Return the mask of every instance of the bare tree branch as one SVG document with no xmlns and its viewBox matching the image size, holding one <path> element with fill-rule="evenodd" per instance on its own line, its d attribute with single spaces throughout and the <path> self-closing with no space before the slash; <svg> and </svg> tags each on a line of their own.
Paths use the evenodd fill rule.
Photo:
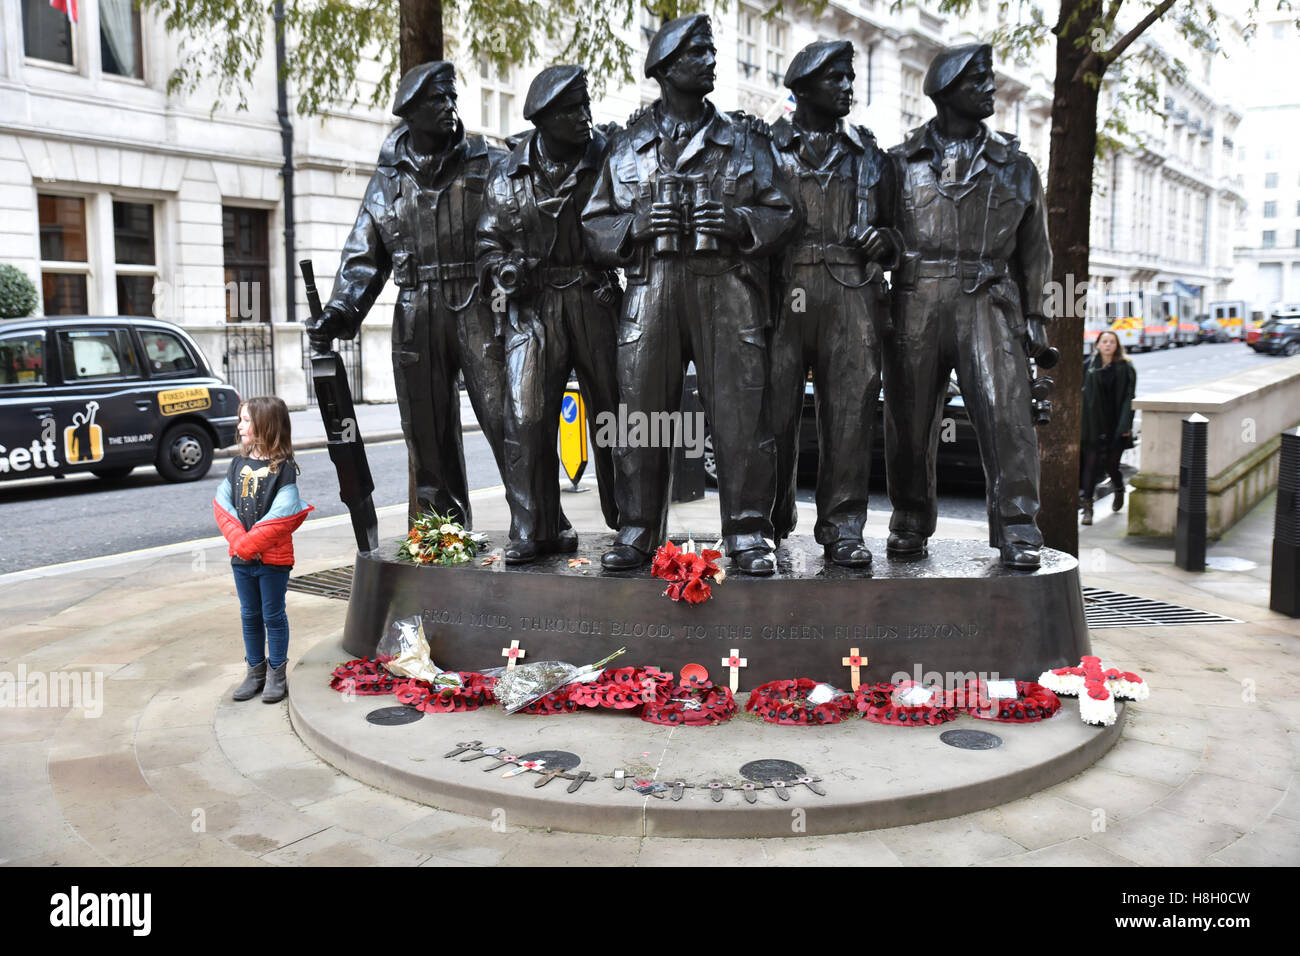
<svg viewBox="0 0 1300 956">
<path fill-rule="evenodd" d="M 1177 0 L 1165 0 L 1153 8 L 1131 29 L 1108 50 L 1103 53 L 1091 53 L 1080 64 L 1070 82 L 1079 82 L 1092 66 L 1100 61 L 1101 67 L 1100 72 L 1104 72 L 1107 66 L 1118 58 L 1155 22 L 1173 7 Z M 1116 2 L 1113 7 L 1118 6 Z"/>
</svg>

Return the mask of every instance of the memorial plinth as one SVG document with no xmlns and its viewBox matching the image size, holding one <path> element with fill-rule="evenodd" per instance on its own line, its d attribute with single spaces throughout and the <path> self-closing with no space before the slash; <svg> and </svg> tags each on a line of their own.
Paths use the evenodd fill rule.
<svg viewBox="0 0 1300 956">
<path fill-rule="evenodd" d="M 371 657 L 390 621 L 422 614 L 434 662 L 450 670 L 481 670 L 503 663 L 502 650 L 516 639 L 530 660 L 595 661 L 621 646 L 628 648 L 618 665 L 651 665 L 677 673 L 687 663 L 702 663 L 718 679 L 725 673 L 718 662 L 736 647 L 748 661 L 738 680 L 742 691 L 775 679 L 806 677 L 847 686 L 849 675 L 841 660 L 855 647 L 866 659 L 862 681 L 890 681 L 902 673 L 916 680 L 950 682 L 949 675 L 974 673 L 1031 680 L 1048 668 L 1073 664 L 1090 651 L 1076 558 L 1044 548 L 1040 570 L 1030 573 L 1004 570 L 995 550 L 973 541 L 932 540 L 927 557 L 904 561 L 887 559 L 883 540 L 867 540 L 877 559 L 869 574 L 829 565 L 812 538 L 796 536 L 777 549 L 778 572 L 769 579 L 730 574 L 700 606 L 673 602 L 663 596 L 665 584 L 644 571 L 614 574 L 602 571 L 599 559 L 612 535 L 585 535 L 578 554 L 550 556 L 527 566 L 482 565 L 483 556 L 466 566 L 416 566 L 396 558 L 395 548 L 358 555 L 343 642 L 348 654 Z M 489 531 L 490 545 L 505 543 L 506 535 Z"/>
</svg>

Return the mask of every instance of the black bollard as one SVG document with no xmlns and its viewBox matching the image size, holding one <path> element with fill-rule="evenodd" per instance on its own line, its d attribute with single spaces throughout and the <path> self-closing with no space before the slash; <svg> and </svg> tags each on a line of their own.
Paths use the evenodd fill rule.
<svg viewBox="0 0 1300 956">
<path fill-rule="evenodd" d="M 1281 440 L 1271 578 L 1270 609 L 1293 617 L 1300 617 L 1300 428 L 1281 434 Z"/>
<path fill-rule="evenodd" d="M 1205 566 L 1207 535 L 1207 508 L 1208 420 L 1196 412 L 1182 422 L 1181 458 L 1180 462 L 1177 521 L 1175 537 L 1175 561 L 1178 566 L 1188 571 L 1203 571 Z"/>
</svg>

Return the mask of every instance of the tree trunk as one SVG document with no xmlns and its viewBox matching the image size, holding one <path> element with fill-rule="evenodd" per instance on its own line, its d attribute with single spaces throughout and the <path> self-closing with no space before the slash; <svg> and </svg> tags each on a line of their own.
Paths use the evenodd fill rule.
<svg viewBox="0 0 1300 956">
<path fill-rule="evenodd" d="M 443 7 L 442 0 L 399 0 L 400 22 L 400 63 L 402 76 L 421 63 L 444 59 Z"/>
<path fill-rule="evenodd" d="M 1097 134 L 1098 91 L 1085 82 L 1072 80 L 1081 62 L 1091 52 L 1088 44 L 1076 45 L 1077 38 L 1089 35 L 1101 17 L 1100 0 L 1062 0 L 1057 30 L 1057 50 L 1047 194 L 1049 229 L 1053 251 L 1053 279 L 1059 290 L 1060 313 L 1049 324 L 1049 340 L 1061 352 L 1061 363 L 1050 373 L 1055 382 L 1052 423 L 1039 429 L 1041 476 L 1041 505 L 1039 521 L 1047 546 L 1072 554 L 1078 554 L 1078 512 L 1084 312 L 1080 307 L 1089 273 L 1090 231 L 1090 207 Z"/>
</svg>

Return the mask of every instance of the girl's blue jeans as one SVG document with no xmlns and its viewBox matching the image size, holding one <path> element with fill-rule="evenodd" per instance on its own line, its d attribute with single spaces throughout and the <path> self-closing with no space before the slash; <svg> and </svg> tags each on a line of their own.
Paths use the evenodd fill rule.
<svg viewBox="0 0 1300 956">
<path fill-rule="evenodd" d="M 269 666 L 274 670 L 287 662 L 289 630 L 285 600 L 291 568 L 258 564 L 241 565 L 233 564 L 232 569 L 241 605 L 241 614 L 246 663 L 250 666 L 256 666 L 269 658 Z"/>
</svg>

